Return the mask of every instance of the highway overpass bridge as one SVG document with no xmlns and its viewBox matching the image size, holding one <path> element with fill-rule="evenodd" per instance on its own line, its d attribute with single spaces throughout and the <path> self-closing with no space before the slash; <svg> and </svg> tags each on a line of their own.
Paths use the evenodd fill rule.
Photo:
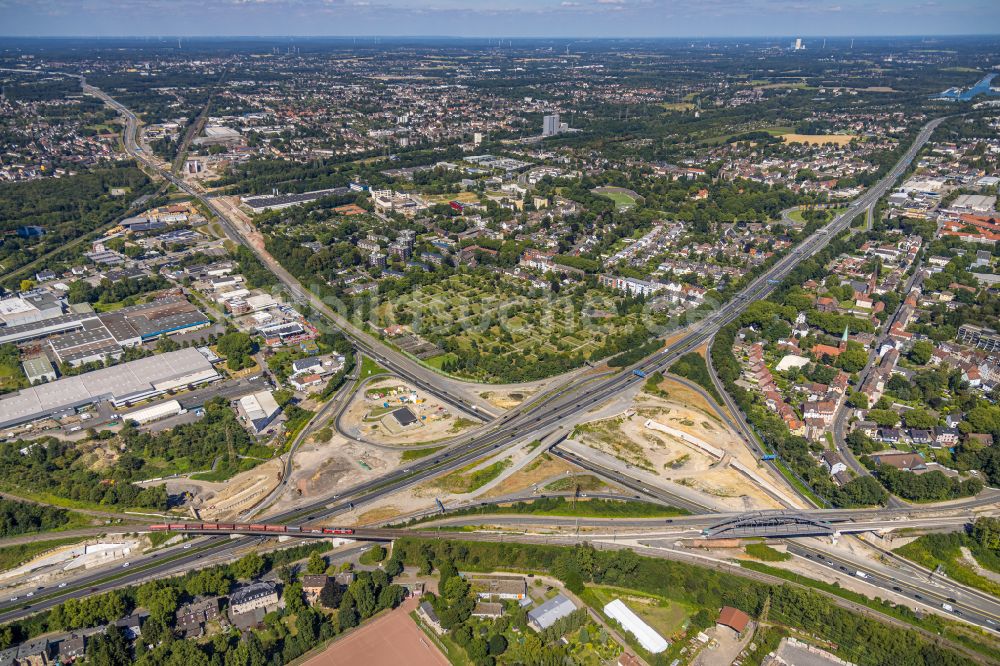
<svg viewBox="0 0 1000 666">
<path fill-rule="evenodd" d="M 713 538 L 749 538 L 753 537 L 780 538 L 811 536 L 831 536 L 837 531 L 831 523 L 800 512 L 779 512 L 759 511 L 739 515 L 722 521 L 702 531 L 705 536 Z"/>
</svg>

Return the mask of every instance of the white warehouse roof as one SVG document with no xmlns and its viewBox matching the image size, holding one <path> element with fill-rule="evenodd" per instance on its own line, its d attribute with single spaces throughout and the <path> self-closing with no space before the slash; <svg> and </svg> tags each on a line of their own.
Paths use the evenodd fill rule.
<svg viewBox="0 0 1000 666">
<path fill-rule="evenodd" d="M 175 399 L 171 400 L 163 401 L 122 415 L 123 420 L 136 422 L 142 424 L 182 413 L 183 409 L 180 403 Z"/>
<path fill-rule="evenodd" d="M 14 394 L 0 399 L 0 427 L 26 422 L 103 400 L 109 400 L 118 405 L 147 398 L 176 388 L 218 379 L 219 375 L 211 364 L 197 349 L 188 348 L 152 356 L 21 390 Z"/>
<path fill-rule="evenodd" d="M 655 630 L 647 624 L 632 611 L 619 599 L 615 599 L 607 604 L 604 608 L 604 613 L 609 617 L 619 622 L 624 629 L 635 636 L 644 649 L 653 654 L 661 653 L 669 647 L 669 643 Z"/>
</svg>

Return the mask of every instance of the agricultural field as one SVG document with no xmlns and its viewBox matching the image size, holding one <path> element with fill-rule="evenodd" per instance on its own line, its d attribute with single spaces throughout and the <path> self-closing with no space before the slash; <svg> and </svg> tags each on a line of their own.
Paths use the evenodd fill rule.
<svg viewBox="0 0 1000 666">
<path fill-rule="evenodd" d="M 780 135 L 785 143 L 799 143 L 815 145 L 821 145 L 831 143 L 840 146 L 849 144 L 857 136 L 848 134 L 810 135 L 804 134 L 789 133 Z"/>
<path fill-rule="evenodd" d="M 565 369 L 575 368 L 589 360 L 597 360 L 607 355 L 602 349 L 609 338 L 631 332 L 644 323 L 640 314 L 618 315 L 615 297 L 596 289 L 586 290 L 581 300 L 576 294 L 543 292 L 513 278 L 462 273 L 453 275 L 436 284 L 424 286 L 395 300 L 382 304 L 376 312 L 380 328 L 404 322 L 416 335 L 441 347 L 446 353 L 428 359 L 427 363 L 437 369 L 481 381 L 504 381 L 486 367 L 452 369 L 449 360 L 473 353 L 526 367 L 558 357 L 566 359 Z"/>
</svg>

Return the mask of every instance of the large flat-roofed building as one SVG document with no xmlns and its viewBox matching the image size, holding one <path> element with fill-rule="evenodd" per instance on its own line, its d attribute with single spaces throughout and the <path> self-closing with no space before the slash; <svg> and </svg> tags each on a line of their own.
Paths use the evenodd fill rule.
<svg viewBox="0 0 1000 666">
<path fill-rule="evenodd" d="M 350 188 L 344 187 L 333 188 L 302 193 L 263 195 L 247 197 L 242 197 L 241 201 L 256 214 L 267 210 L 278 210 L 301 204 L 309 203 L 328 196 L 342 196 L 350 192 Z"/>
<path fill-rule="evenodd" d="M 213 366 L 197 349 L 189 348 L 161 354 L 28 388 L 0 399 L 0 428 L 15 425 L 66 412 L 105 400 L 110 401 L 117 407 L 140 401 L 178 388 L 218 380 L 220 376 Z"/>
<path fill-rule="evenodd" d="M 44 290 L 31 293 L 23 293 L 19 296 L 0 299 L 0 323 L 9 326 L 14 326 L 33 323 L 59 316 L 63 314 L 62 305 L 59 299 L 54 295 Z"/>
<path fill-rule="evenodd" d="M 81 321 L 82 327 L 78 330 L 67 332 L 49 339 L 48 343 L 59 364 L 64 363 L 75 367 L 91 361 L 100 361 L 106 358 L 119 358 L 124 352 L 122 346 L 115 338 L 99 317 Z"/>
<path fill-rule="evenodd" d="M 57 380 L 57 375 L 51 363 L 47 357 L 43 356 L 40 356 L 26 359 L 22 364 L 26 376 L 31 385 Z"/>
<path fill-rule="evenodd" d="M 147 303 L 125 307 L 111 313 L 75 312 L 63 314 L 53 308 L 54 316 L 0 326 L 0 344 L 20 342 L 58 334 L 103 329 L 103 333 L 95 333 L 69 338 L 60 344 L 68 350 L 78 345 L 88 345 L 100 338 L 107 339 L 108 334 L 121 347 L 131 347 L 162 335 L 207 325 L 211 321 L 182 295 L 168 295 Z"/>
<path fill-rule="evenodd" d="M 986 327 L 973 324 L 964 324 L 959 327 L 958 334 L 958 340 L 966 344 L 971 345 L 988 352 L 1000 350 L 1000 334 L 994 330 Z"/>
<path fill-rule="evenodd" d="M 268 427 L 280 410 L 279 406 L 270 391 L 264 390 L 242 397 L 239 401 L 240 410 L 255 433 L 259 433 Z"/>
</svg>

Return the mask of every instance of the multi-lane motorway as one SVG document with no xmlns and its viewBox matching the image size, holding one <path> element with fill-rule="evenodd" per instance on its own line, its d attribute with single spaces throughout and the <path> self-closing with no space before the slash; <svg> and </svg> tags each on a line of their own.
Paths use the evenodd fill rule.
<svg viewBox="0 0 1000 666">
<path fill-rule="evenodd" d="M 804 259 L 812 256 L 848 227 L 853 218 L 870 207 L 898 180 L 941 119 L 925 124 L 907 152 L 886 177 L 860 197 L 845 212 L 780 259 L 763 274 L 749 283 L 735 298 L 685 330 L 675 342 L 623 372 L 561 386 L 505 414 L 470 435 L 459 438 L 439 455 L 352 488 L 340 497 L 330 497 L 266 518 L 271 523 L 315 523 L 461 466 L 509 445 L 548 435 L 566 421 L 611 398 L 641 379 L 630 372 L 634 368 L 650 373 L 667 368 L 675 359 L 710 339 L 720 327 L 734 320 L 752 301 L 764 297 Z M 85 91 L 100 98 L 124 116 L 127 125 L 124 134 L 125 148 L 138 160 L 215 212 L 229 237 L 252 248 L 297 299 L 306 302 L 344 330 L 361 351 L 435 396 L 484 421 L 492 416 L 473 399 L 463 395 L 441 377 L 391 349 L 358 332 L 247 238 L 252 231 L 232 222 L 214 201 L 147 156 L 137 143 L 138 119 L 130 110 L 81 79 Z M 38 596 L 28 608 L 23 601 L 0 600 L 0 621 L 8 621 L 75 597 L 136 582 L 231 554 L 258 541 L 255 537 L 205 537 L 189 550 L 173 549 L 143 557 L 111 575 L 105 571 L 80 577 L 64 588 Z"/>
</svg>

